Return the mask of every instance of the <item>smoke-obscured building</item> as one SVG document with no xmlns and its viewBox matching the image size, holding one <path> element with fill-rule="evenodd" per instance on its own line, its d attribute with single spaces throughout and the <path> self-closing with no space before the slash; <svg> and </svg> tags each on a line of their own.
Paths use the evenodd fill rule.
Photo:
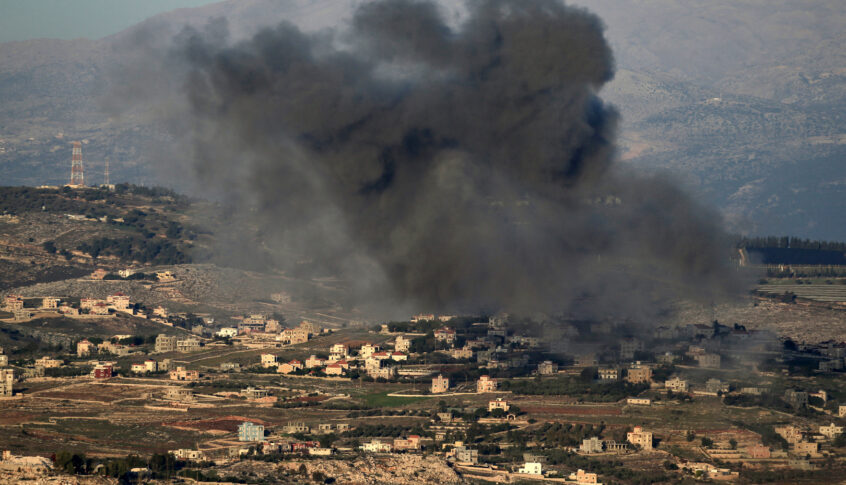
<svg viewBox="0 0 846 485">
<path fill-rule="evenodd" d="M 0 397 L 10 397 L 13 395 L 14 373 L 13 369 L 0 369 Z"/>
</svg>

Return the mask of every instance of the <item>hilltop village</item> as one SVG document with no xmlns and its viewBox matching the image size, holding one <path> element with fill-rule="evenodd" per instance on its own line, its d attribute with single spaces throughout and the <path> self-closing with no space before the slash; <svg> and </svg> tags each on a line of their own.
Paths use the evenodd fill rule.
<svg viewBox="0 0 846 485">
<path fill-rule="evenodd" d="M 239 226 L 238 254 L 250 253 L 248 261 L 220 261 L 216 234 L 233 232 L 232 221 L 199 224 L 185 213 L 215 214 L 216 208 L 161 190 L 120 184 L 112 188 L 0 188 L 0 451 L 0 483 L 197 483 L 601 483 L 605 484 L 698 483 L 818 483 L 840 479 L 846 467 L 843 312 L 846 299 L 843 266 L 768 265 L 757 294 L 718 315 L 682 309 L 659 322 L 587 321 L 560 315 L 413 315 L 399 321 L 367 321 L 346 302 L 343 281 L 307 278 L 265 264 L 258 226 Z M 776 249 L 797 241 L 758 241 Z"/>
<path fill-rule="evenodd" d="M 22 326 L 52 319 L 143 319 L 162 329 L 159 333 L 85 335 L 66 345 L 53 345 L 30 359 L 18 348 L 0 354 L 0 403 L 9 417 L 4 418 L 0 477 L 9 480 L 65 474 L 134 477 L 140 480 L 188 479 L 245 483 L 308 481 L 320 483 L 405 483 L 544 482 L 582 484 L 671 483 L 710 481 L 749 482 L 787 476 L 813 482 L 841 472 L 846 451 L 846 390 L 842 378 L 846 345 L 842 341 L 802 345 L 765 331 L 717 322 L 648 328 L 601 322 L 536 322 L 503 314 L 489 316 L 415 315 L 407 320 L 370 325 L 321 326 L 309 321 L 288 322 L 283 315 L 247 313 L 222 322 L 201 315 L 172 312 L 161 306 L 149 307 L 118 291 L 103 298 L 5 295 L 2 302 L 6 323 Z M 148 275 L 156 281 L 172 281 L 178 276 L 166 269 Z M 114 274 L 99 269 L 85 279 L 105 280 Z M 127 278 L 136 272 L 126 268 L 117 277 Z"/>
</svg>

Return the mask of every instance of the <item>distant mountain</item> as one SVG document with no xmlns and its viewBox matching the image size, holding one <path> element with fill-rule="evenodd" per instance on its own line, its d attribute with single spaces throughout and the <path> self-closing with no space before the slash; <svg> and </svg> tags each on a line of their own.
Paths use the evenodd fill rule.
<svg viewBox="0 0 846 485">
<path fill-rule="evenodd" d="M 672 174 L 690 187 L 704 201 L 721 209 L 734 231 L 758 234 L 788 234 L 821 239 L 846 239 L 846 127 L 843 116 L 846 100 L 846 12 L 839 1 L 798 2 L 786 0 L 710 0 L 706 2 L 687 0 L 583 0 L 576 2 L 603 17 L 617 61 L 618 75 L 600 94 L 618 107 L 623 117 L 620 138 L 620 157 L 627 163 Z M 106 75 L 124 55 L 124 47 L 151 31 L 166 40 L 186 25 L 203 26 L 210 18 L 225 17 L 234 38 L 243 38 L 260 28 L 286 19 L 312 31 L 339 24 L 363 0 L 232 0 L 192 9 L 183 9 L 158 15 L 116 35 L 97 40 L 38 40 L 0 44 L 0 171 L 4 184 L 56 184 L 65 182 L 69 174 L 69 140 L 83 139 L 88 181 L 102 182 L 103 160 L 110 159 L 112 180 L 160 184 L 163 178 L 151 167 L 168 167 L 168 154 L 158 149 L 168 135 L 140 117 L 109 119 L 98 102 Z M 450 18 L 461 14 L 451 1 Z"/>
</svg>

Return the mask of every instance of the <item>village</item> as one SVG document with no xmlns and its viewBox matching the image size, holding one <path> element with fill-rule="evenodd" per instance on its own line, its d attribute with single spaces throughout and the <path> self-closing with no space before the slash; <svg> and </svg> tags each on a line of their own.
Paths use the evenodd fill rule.
<svg viewBox="0 0 846 485">
<path fill-rule="evenodd" d="M 653 328 L 646 332 L 602 322 L 559 323 L 554 347 L 541 338 L 544 326 L 517 322 L 507 314 L 484 316 L 418 314 L 403 322 L 329 328 L 305 320 L 293 325 L 280 316 L 256 312 L 234 316 L 226 321 L 170 312 L 161 305 L 151 309 L 118 291 L 104 298 L 5 295 L 3 309 L 17 325 L 52 317 L 99 319 L 123 316 L 145 319 L 160 326 L 162 333 L 146 335 L 92 335 L 78 338 L 72 346 L 31 359 L 16 359 L 13 352 L 0 352 L 0 395 L 10 412 L 29 412 L 41 417 L 29 423 L 2 424 L 18 431 L 8 434 L 0 470 L 21 469 L 36 476 L 54 472 L 53 463 L 43 459 L 62 452 L 114 457 L 92 437 L 79 442 L 79 422 L 88 420 L 116 433 L 127 426 L 144 438 L 120 453 L 162 453 L 174 458 L 184 474 L 209 464 L 224 469 L 249 459 L 298 466 L 324 477 L 325 461 L 366 456 L 382 459 L 415 455 L 439 458 L 456 480 L 506 481 L 530 480 L 577 484 L 628 483 L 683 479 L 734 481 L 747 474 L 780 470 L 817 477 L 846 455 L 846 392 L 842 380 L 846 344 L 838 341 L 801 345 L 764 330 L 746 330 L 742 325 L 694 324 Z M 156 279 L 174 279 L 172 272 L 161 271 Z M 153 473 L 146 465 L 135 471 L 141 475 Z"/>
</svg>

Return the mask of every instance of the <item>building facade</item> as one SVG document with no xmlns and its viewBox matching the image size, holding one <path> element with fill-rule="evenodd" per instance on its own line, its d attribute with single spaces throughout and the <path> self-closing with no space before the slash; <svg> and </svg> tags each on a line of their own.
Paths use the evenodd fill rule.
<svg viewBox="0 0 846 485">
<path fill-rule="evenodd" d="M 263 425 L 257 424 L 250 422 L 243 422 L 238 428 L 238 440 L 244 442 L 252 442 L 263 441 L 265 429 Z"/>
</svg>

